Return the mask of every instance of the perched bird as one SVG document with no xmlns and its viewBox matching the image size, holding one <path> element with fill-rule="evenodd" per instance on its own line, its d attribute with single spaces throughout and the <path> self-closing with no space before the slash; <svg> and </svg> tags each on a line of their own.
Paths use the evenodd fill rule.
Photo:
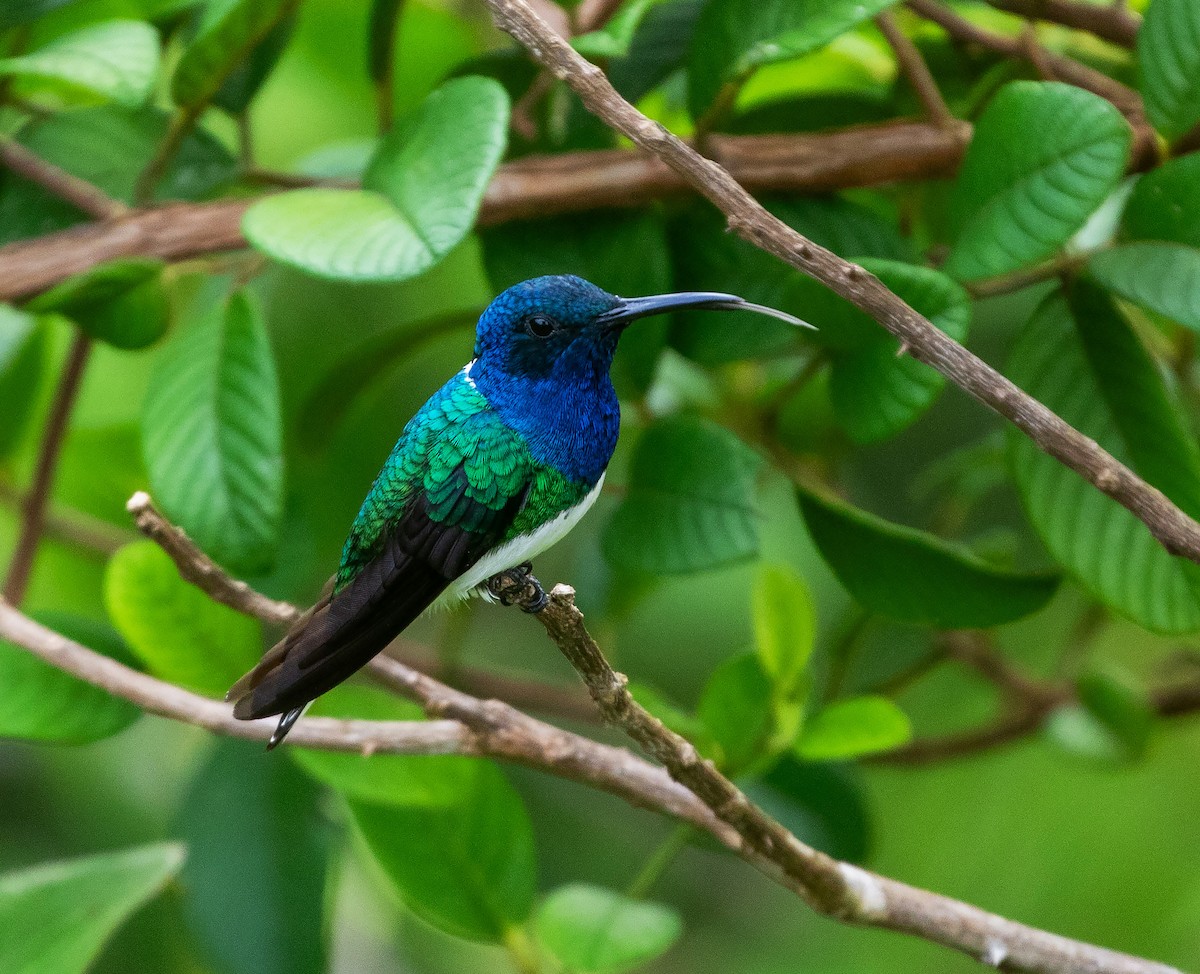
<svg viewBox="0 0 1200 974">
<path fill-rule="evenodd" d="M 226 697 L 236 701 L 234 716 L 247 720 L 282 715 L 269 747 L 279 744 L 307 704 L 360 669 L 433 603 L 462 599 L 476 593 L 493 576 L 529 560 L 568 533 L 598 497 L 618 437 L 619 404 L 609 373 L 622 329 L 638 318 L 683 309 L 749 310 L 804 325 L 788 315 L 724 293 L 691 292 L 622 299 L 576 276 L 546 276 L 522 282 L 501 293 L 478 321 L 474 358 L 427 401 L 405 427 L 354 521 L 331 589 Z"/>
</svg>

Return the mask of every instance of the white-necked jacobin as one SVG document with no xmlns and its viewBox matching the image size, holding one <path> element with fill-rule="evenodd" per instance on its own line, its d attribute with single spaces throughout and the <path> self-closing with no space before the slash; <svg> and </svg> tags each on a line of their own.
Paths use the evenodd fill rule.
<svg viewBox="0 0 1200 974">
<path fill-rule="evenodd" d="M 566 275 L 535 278 L 511 287 L 493 301 L 479 319 L 473 360 L 430 397 L 406 426 L 353 522 L 331 590 L 229 693 L 236 717 L 247 720 L 282 714 L 270 746 L 281 741 L 306 705 L 362 668 L 432 603 L 461 599 L 478 592 L 490 577 L 523 563 L 559 540 L 576 524 L 598 496 L 619 434 L 619 403 L 609 373 L 621 331 L 637 318 L 682 309 L 749 310 L 804 324 L 789 316 L 724 293 L 687 292 L 628 299 L 618 297 L 580 278 Z"/>
</svg>

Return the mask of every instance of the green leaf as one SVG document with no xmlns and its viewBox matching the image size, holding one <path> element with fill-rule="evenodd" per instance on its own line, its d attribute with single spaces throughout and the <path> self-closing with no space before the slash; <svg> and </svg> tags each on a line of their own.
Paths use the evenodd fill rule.
<svg viewBox="0 0 1200 974">
<path fill-rule="evenodd" d="M 688 105 L 693 117 L 699 118 L 709 109 L 724 85 L 746 78 L 761 66 L 800 57 L 814 51 L 892 6 L 897 0 L 711 0 L 704 9 L 697 24 L 690 51 Z"/>
<path fill-rule="evenodd" d="M 45 313 L 54 312 L 69 318 L 90 336 L 121 349 L 139 349 L 154 343 L 165 333 L 169 322 L 170 308 L 162 277 L 164 262 L 145 258 L 126 258 L 112 261 L 70 278 L 29 302 L 29 310 Z"/>
<path fill-rule="evenodd" d="M 720 749 L 717 763 L 726 771 L 735 774 L 745 769 L 769 749 L 773 728 L 773 686 L 755 654 L 746 653 L 728 658 L 714 670 L 702 693 L 698 706 L 698 715 Z"/>
<path fill-rule="evenodd" d="M 650 11 L 664 0 L 630 0 L 620 6 L 615 15 L 599 29 L 573 37 L 570 41 L 577 51 L 590 59 L 623 57 L 628 55 L 636 33 Z"/>
<path fill-rule="evenodd" d="M 909 741 L 912 735 L 911 724 L 906 714 L 890 699 L 879 696 L 861 696 L 832 703 L 808 719 L 796 746 L 797 755 L 808 760 L 845 760 L 893 749 Z"/>
<path fill-rule="evenodd" d="M 972 280 L 1013 271 L 1053 256 L 1082 226 L 1120 182 L 1128 163 L 1132 134 L 1128 124 L 1112 104 L 1092 93 L 1065 84 L 1021 81 L 1004 86 L 980 118 L 954 188 L 952 212 L 956 238 L 944 271 L 960 280 Z"/>
<path fill-rule="evenodd" d="M 0 60 L 0 75 L 56 82 L 134 107 L 144 104 L 152 91 L 159 67 L 160 50 L 158 33 L 150 24 L 132 20 L 113 20 L 96 24 L 54 40 L 27 54 Z"/>
<path fill-rule="evenodd" d="M 803 332 L 784 322 L 747 314 L 692 311 L 672 316 L 671 343 L 679 352 L 703 364 L 714 365 L 738 359 L 794 352 L 804 340 L 834 347 L 855 348 L 879 329 L 870 319 L 854 318 L 854 307 L 831 291 L 727 231 L 719 215 L 710 209 L 691 208 L 672 225 L 670 236 L 678 289 L 730 291 L 754 302 L 784 310 L 818 326 L 819 333 Z M 869 209 L 838 197 L 808 197 L 765 201 L 773 214 L 818 244 L 839 253 L 903 261 L 913 256 L 910 246 L 900 236 L 895 226 Z"/>
<path fill-rule="evenodd" d="M 628 100 L 635 103 L 683 66 L 699 16 L 704 6 L 704 0 L 667 0 L 651 7 L 635 32 L 627 55 L 613 60 L 608 66 L 607 72 L 612 84 Z"/>
<path fill-rule="evenodd" d="M 170 116 L 156 108 L 133 109 L 112 105 L 59 112 L 25 126 L 18 135 L 19 141 L 40 157 L 93 184 L 118 200 L 130 203 L 136 179 L 166 135 Z M 81 212 L 39 186 L 0 171 L 0 242 L 38 236 L 71 226 L 86 218 Z M 185 140 L 156 193 L 156 199 L 199 199 L 233 177 L 235 164 L 227 149 L 202 129 L 196 129 Z"/>
<path fill-rule="evenodd" d="M 7 974 L 83 974 L 118 927 L 150 899 L 157 895 L 178 871 L 184 860 L 184 848 L 177 844 L 161 844 L 38 866 L 0 876 L 0 929 L 9 933 L 0 938 L 0 969 Z"/>
<path fill-rule="evenodd" d="M 627 494 L 607 526 L 602 540 L 605 557 L 615 566 L 662 574 L 697 572 L 751 557 L 758 551 L 754 482 L 761 465 L 760 457 L 729 432 L 708 421 L 693 417 L 676 417 L 657 422 L 644 433 L 633 458 Z"/>
<path fill-rule="evenodd" d="M 350 799 L 381 805 L 445 806 L 463 800 L 469 793 L 483 763 L 474 759 L 454 756 L 434 757 L 429 756 L 361 755 L 294 748 L 288 752 L 307 772 Z M 374 687 L 343 684 L 317 700 L 308 712 L 315 716 L 380 720 L 422 720 L 424 715 L 418 706 Z"/>
<path fill-rule="evenodd" d="M 105 577 L 105 604 L 111 620 L 134 653 L 160 678 L 215 696 L 221 696 L 232 683 L 259 660 L 261 649 L 260 623 L 210 599 L 206 594 L 182 579 L 170 557 L 151 541 L 127 545 L 110 560 Z"/>
<path fill-rule="evenodd" d="M 536 867 L 531 823 L 521 798 L 495 766 L 485 764 L 464 799 L 450 807 L 384 806 L 351 801 L 353 818 L 366 843 L 410 910 L 444 932 L 469 939 L 500 942 L 508 930 L 524 922 L 531 912 L 536 888 Z"/>
<path fill-rule="evenodd" d="M 1064 297 L 1054 294 L 1039 307 L 1017 339 L 1007 371 L 1020 386 L 1120 460 L 1131 463 L 1133 455 L 1124 439 L 1133 424 L 1119 424 L 1117 416 L 1127 409 L 1146 427 L 1137 434 L 1139 452 L 1162 451 L 1156 469 L 1176 464 L 1181 472 L 1194 464 L 1193 450 L 1180 451 L 1181 425 L 1174 409 L 1168 403 L 1155 365 L 1119 315 L 1094 292 L 1087 306 L 1087 349 L 1076 332 L 1076 318 Z M 1152 631 L 1170 633 L 1190 632 L 1200 628 L 1200 612 L 1190 563 L 1167 554 L 1139 519 L 1057 461 L 1042 453 L 1023 435 L 1012 433 L 1009 440 L 1011 469 L 1028 517 L 1051 555 L 1097 599 Z M 1091 363 L 1108 359 L 1110 366 L 1098 374 Z"/>
<path fill-rule="evenodd" d="M 751 799 L 803 841 L 840 860 L 861 863 L 869 857 L 871 844 L 871 822 L 870 807 L 856 766 L 829 762 L 802 762 L 791 754 L 784 754 L 760 781 L 747 782 L 744 787 Z"/>
<path fill-rule="evenodd" d="M 117 734 L 141 716 L 137 707 L 44 662 L 25 649 L 0 641 L 0 736 L 75 745 L 93 742 Z M 73 616 L 34 614 L 37 621 L 90 648 L 120 659 L 127 651 L 113 632 L 104 626 Z"/>
<path fill-rule="evenodd" d="M 9 457 L 19 446 L 38 401 L 37 393 L 43 378 L 48 347 L 48 331 L 36 318 L 5 304 L 0 304 L 0 402 L 7 404 L 0 412 L 0 461 Z"/>
<path fill-rule="evenodd" d="M 830 393 L 835 415 L 852 439 L 862 444 L 884 440 L 910 425 L 931 406 L 946 384 L 942 374 L 907 355 L 898 355 L 899 342 L 847 301 L 846 314 L 856 319 L 853 324 L 841 320 L 834 326 L 866 336 L 858 346 L 833 352 Z M 860 263 L 946 335 L 960 342 L 965 339 L 971 318 L 971 297 L 949 277 L 929 268 L 881 260 L 863 259 Z"/>
<path fill-rule="evenodd" d="M 259 43 L 233 70 L 224 81 L 220 89 L 213 97 L 212 104 L 236 116 L 244 114 L 282 56 L 292 36 L 295 26 L 296 14 L 282 17 Z"/>
<path fill-rule="evenodd" d="M 308 189 L 270 196 L 250 209 L 243 220 L 243 230 L 253 245 L 273 258 L 319 276 L 345 280 L 401 281 L 427 270 L 450 252 L 472 228 L 486 187 L 505 149 L 510 102 L 498 82 L 477 76 L 451 80 L 428 97 L 419 110 L 385 138 L 365 172 L 362 191 Z"/>
<path fill-rule="evenodd" d="M 661 904 L 633 899 L 600 887 L 583 884 L 571 884 L 552 891 L 539 907 L 534 920 L 534 927 L 539 941 L 563 968 L 583 974 L 614 974 L 651 961 L 666 952 L 678 939 L 684 929 L 677 911 Z"/>
<path fill-rule="evenodd" d="M 865 608 L 897 620 L 946 628 L 986 628 L 1019 619 L 1042 608 L 1056 591 L 1059 577 L 1019 573 L 992 566 L 968 550 L 920 531 L 890 523 L 861 510 L 800 490 L 797 495 L 811 536 L 821 554 L 846 589 Z"/>
<path fill-rule="evenodd" d="M 1145 755 L 1154 727 L 1155 715 L 1152 705 L 1145 692 L 1127 675 L 1112 668 L 1105 669 L 1093 668 L 1080 676 L 1077 682 L 1077 692 L 1081 704 L 1110 734 L 1127 759 L 1135 760 Z"/>
<path fill-rule="evenodd" d="M 323 932 L 327 863 L 327 826 L 318 807 L 319 790 L 288 762 L 265 752 L 259 743 L 220 739 L 178 803 L 180 810 L 172 832 L 184 840 L 191 854 L 180 878 L 188 894 L 182 901 L 188 928 L 215 968 L 225 974 L 324 974 L 328 970 Z"/>
<path fill-rule="evenodd" d="M 1200 248 L 1200 207 L 1183 203 L 1200 197 L 1200 154 L 1192 153 L 1166 162 L 1137 180 L 1122 216 L 1123 231 L 1130 239 L 1169 241 Z"/>
<path fill-rule="evenodd" d="M 160 360 L 142 411 L 143 450 L 153 492 L 167 514 L 214 558 L 240 572 L 262 571 L 272 563 L 279 539 L 283 500 L 283 464 L 279 388 L 272 351 L 260 315 L 246 292 L 239 292 L 201 316 L 171 343 Z"/>
<path fill-rule="evenodd" d="M 1191 0 L 1154 0 L 1147 11 L 1137 38 L 1137 49 L 1140 72 L 1140 86 L 1149 120 L 1169 139 L 1179 138 L 1200 121 L 1200 8 Z"/>
<path fill-rule="evenodd" d="M 1170 242 L 1146 241 L 1125 244 L 1094 255 L 1088 265 L 1089 274 L 1101 284 L 1130 301 L 1163 315 L 1191 329 L 1200 331 L 1200 247 Z"/>
<path fill-rule="evenodd" d="M 538 276 L 568 272 L 576 274 L 615 294 L 630 296 L 663 293 L 672 289 L 671 263 L 662 221 L 654 213 L 618 212 L 590 212 L 582 219 L 577 216 L 509 222 L 481 231 L 487 277 L 497 293 L 514 284 Z M 657 316 L 637 324 L 623 333 L 612 370 L 618 394 L 643 395 L 654 377 L 659 356 L 665 342 L 669 320 L 667 316 Z M 629 260 L 629 254 L 638 254 L 638 260 Z"/>
<path fill-rule="evenodd" d="M 803 578 L 790 566 L 766 564 L 760 568 L 752 596 L 754 630 L 757 655 L 763 669 L 784 697 L 791 696 L 799 685 L 808 665 L 815 641 L 816 619 L 811 596 Z"/>
<path fill-rule="evenodd" d="M 184 51 L 172 79 L 172 98 L 180 107 L 189 108 L 203 105 L 211 101 L 237 67 L 277 24 L 291 13 L 299 0 L 214 0 L 208 7 L 199 32 Z"/>
</svg>

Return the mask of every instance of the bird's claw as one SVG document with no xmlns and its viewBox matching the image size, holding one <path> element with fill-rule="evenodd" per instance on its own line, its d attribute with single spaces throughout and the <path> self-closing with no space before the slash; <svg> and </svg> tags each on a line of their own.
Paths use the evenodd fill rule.
<svg viewBox="0 0 1200 974">
<path fill-rule="evenodd" d="M 504 606 L 518 606 L 522 611 L 533 614 L 541 612 L 549 603 L 549 597 L 539 581 L 532 573 L 532 565 L 529 561 L 494 575 L 487 583 L 488 592 Z"/>
</svg>

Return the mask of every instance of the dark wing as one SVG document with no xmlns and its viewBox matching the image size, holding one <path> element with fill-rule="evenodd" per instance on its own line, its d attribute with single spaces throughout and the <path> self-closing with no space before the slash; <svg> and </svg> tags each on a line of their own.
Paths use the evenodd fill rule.
<svg viewBox="0 0 1200 974">
<path fill-rule="evenodd" d="M 396 524 L 384 535 L 379 552 L 348 583 L 318 603 L 261 662 L 229 691 L 228 698 L 237 700 L 234 712 L 239 719 L 256 719 L 296 710 L 345 680 L 380 652 L 454 581 L 500 541 L 526 501 L 528 487 L 514 494 L 497 510 L 474 498 L 466 470 L 459 464 L 439 486 L 438 521 L 424 490 L 413 492 Z"/>
</svg>

